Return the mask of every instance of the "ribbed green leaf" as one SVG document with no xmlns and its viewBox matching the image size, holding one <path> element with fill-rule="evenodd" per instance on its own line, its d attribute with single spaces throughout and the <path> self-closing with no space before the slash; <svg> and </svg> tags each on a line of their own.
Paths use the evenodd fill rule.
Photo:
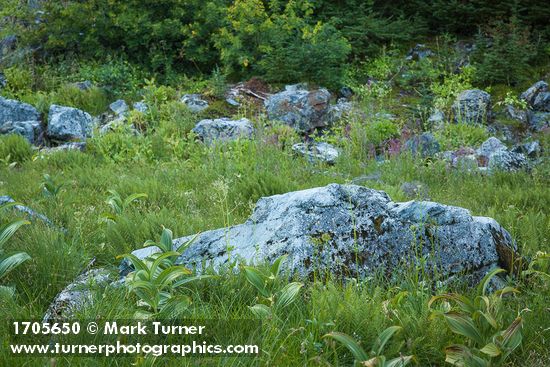
<svg viewBox="0 0 550 367">
<path fill-rule="evenodd" d="M 285 261 L 288 256 L 289 255 L 282 255 L 275 260 L 271 266 L 270 270 L 272 274 L 276 277 L 279 275 L 281 264 Z"/>
<path fill-rule="evenodd" d="M 505 270 L 500 268 L 496 268 L 491 271 L 485 275 L 485 276 L 480 283 L 478 287 L 478 295 L 485 295 L 488 287 L 492 278 L 498 274 L 501 273 L 505 272 Z"/>
<path fill-rule="evenodd" d="M 472 318 L 453 312 L 448 312 L 443 315 L 447 321 L 451 330 L 456 333 L 467 337 L 473 341 L 479 344 L 483 344 L 483 339 L 480 333 L 474 324 Z"/>
<path fill-rule="evenodd" d="M 294 302 L 299 294 L 300 291 L 304 284 L 297 282 L 293 282 L 286 285 L 279 293 L 276 300 L 275 305 L 279 310 L 286 307 Z"/>
<path fill-rule="evenodd" d="M 364 351 L 362 347 L 350 336 L 346 334 L 338 332 L 333 332 L 323 336 L 323 338 L 330 338 L 334 339 L 342 344 L 351 352 L 354 357 L 358 362 L 367 361 L 369 358 L 368 354 Z"/>
<path fill-rule="evenodd" d="M 384 348 L 386 344 L 389 340 L 396 332 L 401 330 L 402 328 L 399 326 L 392 326 L 387 328 L 379 334 L 374 344 L 372 349 L 376 356 L 381 355 Z"/>
<path fill-rule="evenodd" d="M 406 366 L 411 363 L 414 359 L 414 356 L 402 356 L 393 359 L 385 363 L 384 367 L 402 367 Z"/>
<path fill-rule="evenodd" d="M 0 230 L 0 251 L 7 242 L 15 233 L 21 226 L 25 225 L 30 224 L 30 222 L 25 220 L 18 220 L 10 223 Z"/>
<path fill-rule="evenodd" d="M 23 252 L 19 252 L 11 255 L 5 258 L 0 261 L 0 279 L 7 275 L 11 271 L 24 262 L 31 259 L 31 258 L 27 253 Z"/>
<path fill-rule="evenodd" d="M 462 311 L 469 313 L 473 313 L 476 309 L 471 301 L 466 297 L 462 295 L 455 293 L 451 293 L 432 297 L 428 303 L 428 306 L 430 309 L 433 303 L 439 300 L 443 300 L 452 301 L 456 303 Z"/>
<path fill-rule="evenodd" d="M 491 342 L 484 346 L 480 351 L 485 354 L 491 357 L 496 357 L 500 355 L 501 354 L 501 350 L 499 349 L 497 345 Z"/>
<path fill-rule="evenodd" d="M 253 306 L 248 307 L 254 315 L 261 319 L 271 316 L 271 308 L 263 304 L 257 304 Z"/>
<path fill-rule="evenodd" d="M 265 287 L 265 276 L 256 269 L 252 267 L 244 267 L 245 276 L 250 283 L 259 291 L 261 295 L 265 297 L 269 297 L 270 295 L 268 291 Z"/>
</svg>

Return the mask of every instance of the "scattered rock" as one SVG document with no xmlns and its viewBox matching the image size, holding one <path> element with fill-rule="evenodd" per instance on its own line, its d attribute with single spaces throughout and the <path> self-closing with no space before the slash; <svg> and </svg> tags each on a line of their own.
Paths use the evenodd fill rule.
<svg viewBox="0 0 550 367">
<path fill-rule="evenodd" d="M 527 111 L 515 109 L 512 105 L 507 105 L 505 108 L 506 115 L 510 118 L 518 121 L 523 123 L 527 123 L 528 121 L 528 113 Z"/>
<path fill-rule="evenodd" d="M 507 150 L 507 148 L 500 140 L 495 137 L 490 137 L 484 142 L 476 152 L 478 156 L 482 156 L 488 158 L 489 158 L 495 153 L 499 151 L 506 150 Z"/>
<path fill-rule="evenodd" d="M 432 157 L 440 151 L 440 144 L 431 133 L 425 132 L 419 136 L 415 136 L 409 139 L 405 144 L 405 148 L 411 152 L 413 156 L 419 155 L 424 158 L 428 157 Z"/>
<path fill-rule="evenodd" d="M 302 133 L 311 132 L 318 128 L 327 127 L 330 123 L 330 93 L 325 89 L 321 89 L 310 91 L 304 90 L 302 85 L 287 86 L 285 91 L 275 94 L 268 98 L 265 102 L 268 118 L 271 120 L 279 120 L 292 127 L 296 130 Z"/>
<path fill-rule="evenodd" d="M 248 119 L 244 118 L 237 120 L 232 120 L 227 118 L 214 119 L 216 120 L 206 119 L 201 121 L 191 130 L 198 135 L 201 140 L 208 144 L 209 144 L 215 141 L 230 141 L 244 138 L 245 139 L 253 138 L 254 128 L 252 124 Z"/>
<path fill-rule="evenodd" d="M 441 110 L 437 109 L 433 109 L 427 121 L 432 126 L 439 126 L 445 122 L 445 117 L 444 113 Z"/>
<path fill-rule="evenodd" d="M 490 119 L 491 109 L 491 97 L 489 93 L 476 89 L 471 90 L 466 90 L 459 94 L 452 107 L 455 121 L 459 123 L 476 124 L 481 124 L 488 121 Z"/>
<path fill-rule="evenodd" d="M 407 198 L 411 199 L 422 200 L 430 200 L 429 195 L 429 191 L 428 187 L 424 184 L 420 182 L 416 181 L 406 182 L 401 185 L 400 190 L 405 194 Z"/>
<path fill-rule="evenodd" d="M 501 141 L 494 137 L 491 137 L 485 141 L 477 151 L 478 158 L 484 167 L 488 167 L 490 171 L 498 170 L 509 171 L 515 171 L 528 168 L 528 163 L 526 157 L 521 153 L 517 153 L 509 150 Z"/>
<path fill-rule="evenodd" d="M 526 101 L 530 107 L 534 107 L 537 98 L 541 93 L 545 93 L 548 92 L 548 84 L 544 81 L 541 80 L 533 84 L 533 85 L 520 95 L 520 98 Z"/>
<path fill-rule="evenodd" d="M 86 148 L 86 142 L 68 142 L 70 143 L 65 143 L 55 147 L 48 147 L 41 150 L 42 153 L 46 153 L 46 154 L 55 152 L 64 151 L 84 151 Z"/>
<path fill-rule="evenodd" d="M 406 57 L 406 60 L 411 60 L 418 61 L 425 58 L 430 57 L 435 55 L 433 51 L 429 49 L 426 45 L 422 44 L 416 44 L 415 47 L 410 50 L 409 51 Z"/>
<path fill-rule="evenodd" d="M 533 109 L 537 111 L 539 111 L 550 112 L 550 92 L 542 92 L 537 95 L 533 104 Z"/>
<path fill-rule="evenodd" d="M 518 145 L 512 149 L 512 152 L 518 153 L 522 153 L 523 154 L 529 158 L 533 159 L 537 158 L 541 155 L 542 151 L 542 147 L 538 141 L 531 141 L 533 142 L 529 142 Z"/>
<path fill-rule="evenodd" d="M 129 108 L 125 101 L 121 99 L 119 99 L 109 105 L 110 110 L 116 114 L 118 116 L 124 116 L 128 112 Z"/>
<path fill-rule="evenodd" d="M 208 102 L 202 99 L 201 95 L 197 94 L 186 94 L 182 96 L 181 101 L 183 103 L 189 108 L 191 112 L 196 113 L 200 112 L 204 110 L 209 106 Z"/>
<path fill-rule="evenodd" d="M 353 109 L 353 104 L 344 98 L 340 98 L 335 105 L 331 105 L 329 108 L 328 117 L 328 121 L 331 123 L 335 122 L 341 119 L 345 115 L 350 113 Z"/>
<path fill-rule="evenodd" d="M 73 83 L 72 85 L 76 88 L 82 91 L 87 91 L 93 88 L 93 85 L 91 81 L 87 80 L 79 82 L 77 82 Z"/>
<path fill-rule="evenodd" d="M 59 141 L 80 140 L 84 140 L 91 135 L 92 129 L 92 117 L 87 113 L 76 108 L 52 105 L 50 107 L 48 119 L 47 134 L 50 139 Z"/>
<path fill-rule="evenodd" d="M 539 112 L 529 111 L 527 115 L 528 123 L 530 129 L 536 132 L 539 132 L 550 128 L 550 112 Z"/>
<path fill-rule="evenodd" d="M 38 111 L 32 106 L 28 104 L 14 100 L 4 98 L 0 96 L 0 126 L 7 122 L 34 121 L 40 120 L 40 115 Z"/>
<path fill-rule="evenodd" d="M 204 266 L 212 265 L 216 269 L 229 265 L 229 259 L 249 263 L 271 262 L 283 255 L 289 255 L 282 267 L 304 279 L 317 274 L 329 274 L 338 278 L 351 277 L 362 278 L 384 273 L 392 279 L 401 276 L 400 270 L 421 266 L 427 276 L 439 275 L 445 278 L 467 274 L 483 275 L 489 268 L 500 266 L 509 269 L 514 265 L 509 260 L 517 254 L 517 247 L 509 234 L 494 219 L 483 217 L 474 217 L 465 209 L 427 201 L 398 203 L 392 202 L 386 193 L 359 186 L 332 184 L 327 186 L 261 198 L 257 203 L 252 215 L 244 224 L 204 232 L 175 240 L 174 247 L 195 239 L 176 262 L 192 267 L 196 266 L 199 274 Z M 132 252 L 142 259 L 156 251 L 153 247 Z"/>
<path fill-rule="evenodd" d="M 94 289 L 103 288 L 110 284 L 112 280 L 108 271 L 104 269 L 91 269 L 77 277 L 76 279 L 58 294 L 50 305 L 43 318 L 43 322 L 53 322 L 67 320 L 73 318 L 76 312 L 92 304 L 93 300 L 93 293 Z"/>
<path fill-rule="evenodd" d="M 47 225 L 51 227 L 57 227 L 44 215 L 36 212 L 30 208 L 22 205 L 15 205 L 13 208 L 27 215 L 29 219 L 33 220 L 37 219 L 43 221 Z M 0 205 L 3 205 L 7 203 L 12 203 L 16 201 L 9 196 L 0 196 Z"/>
<path fill-rule="evenodd" d="M 12 122 L 10 121 L 0 125 L 0 134 L 17 134 L 21 135 L 27 139 L 31 144 L 38 144 L 41 139 L 43 131 L 42 127 L 39 121 L 22 121 Z"/>
<path fill-rule="evenodd" d="M 141 102 L 135 102 L 133 105 L 133 109 L 142 113 L 146 113 L 148 109 L 148 108 L 147 104 L 143 101 L 139 101 Z"/>
<path fill-rule="evenodd" d="M 346 87 L 342 87 L 339 92 L 341 97 L 349 100 L 350 99 L 352 98 L 354 94 L 353 90 L 349 87 L 345 86 Z"/>
<path fill-rule="evenodd" d="M 334 164 L 338 158 L 339 154 L 338 150 L 330 144 L 323 142 L 317 143 L 301 143 L 292 145 L 292 150 L 300 154 L 305 156 L 312 162 L 318 161 L 322 161 L 330 164 Z"/>
<path fill-rule="evenodd" d="M 234 107 L 239 107 L 240 105 L 240 103 L 234 99 L 232 98 L 226 98 L 226 102 L 230 105 Z"/>
</svg>

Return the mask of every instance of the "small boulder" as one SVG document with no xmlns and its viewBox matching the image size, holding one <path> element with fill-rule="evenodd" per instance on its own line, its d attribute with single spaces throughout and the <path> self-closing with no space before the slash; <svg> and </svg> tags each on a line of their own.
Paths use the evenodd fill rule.
<svg viewBox="0 0 550 367">
<path fill-rule="evenodd" d="M 325 162 L 329 164 L 334 164 L 339 156 L 339 152 L 336 148 L 329 144 L 324 142 L 317 143 L 303 143 L 295 144 L 291 147 L 293 151 L 306 157 L 312 162 L 320 161 Z"/>
<path fill-rule="evenodd" d="M 321 89 L 310 91 L 305 90 L 302 86 L 292 85 L 294 86 L 287 86 L 285 91 L 272 95 L 265 102 L 265 106 L 267 111 L 267 115 L 270 120 L 279 120 L 290 126 L 299 132 L 304 133 L 311 132 L 318 128 L 322 128 L 330 125 L 330 105 L 329 103 L 331 96 L 327 89 Z"/>
<path fill-rule="evenodd" d="M 541 80 L 533 84 L 533 85 L 520 95 L 520 98 L 524 100 L 528 103 L 529 106 L 533 107 L 538 96 L 542 93 L 548 92 L 548 83 L 545 83 L 547 82 Z"/>
<path fill-rule="evenodd" d="M 133 105 L 133 109 L 137 111 L 142 113 L 146 113 L 148 109 L 148 108 L 147 104 L 143 101 L 139 101 L 141 102 L 135 102 Z"/>
<path fill-rule="evenodd" d="M 537 95 L 533 104 L 533 109 L 537 111 L 550 112 L 550 92 L 542 92 Z"/>
<path fill-rule="evenodd" d="M 47 134 L 50 139 L 59 141 L 80 140 L 84 140 L 91 135 L 92 129 L 92 117 L 87 113 L 76 108 L 52 105 L 50 107 L 48 118 Z"/>
<path fill-rule="evenodd" d="M 86 142 L 68 142 L 70 143 L 65 143 L 55 147 L 50 147 L 44 148 L 40 151 L 47 154 L 55 152 L 64 151 L 78 151 L 83 152 L 86 148 Z"/>
<path fill-rule="evenodd" d="M 354 93 L 352 89 L 349 87 L 345 86 L 340 89 L 339 93 L 341 97 L 349 100 L 350 99 L 353 97 Z"/>
<path fill-rule="evenodd" d="M 542 112 L 528 111 L 527 116 L 528 124 L 530 129 L 536 132 L 539 132 L 550 128 L 550 112 Z"/>
<path fill-rule="evenodd" d="M 93 85 L 91 81 L 87 80 L 79 82 L 77 82 L 73 83 L 72 85 L 76 88 L 82 91 L 87 91 L 91 89 L 92 89 Z"/>
<path fill-rule="evenodd" d="M 452 106 L 455 122 L 471 124 L 480 124 L 489 120 L 491 111 L 491 97 L 489 93 L 478 89 L 471 90 L 466 90 L 459 94 Z"/>
<path fill-rule="evenodd" d="M 210 144 L 216 141 L 231 141 L 239 139 L 247 139 L 252 138 L 255 129 L 249 119 L 244 118 L 237 120 L 232 120 L 228 118 L 221 118 L 219 119 L 206 119 L 199 122 L 192 130 L 205 143 Z"/>
<path fill-rule="evenodd" d="M 110 110 L 116 114 L 118 116 L 123 116 L 128 112 L 129 108 L 125 101 L 123 99 L 119 99 L 109 105 Z"/>
<path fill-rule="evenodd" d="M 445 115 L 442 110 L 437 109 L 433 109 L 427 121 L 432 126 L 438 126 L 442 125 L 445 121 Z"/>
<path fill-rule="evenodd" d="M 530 142 L 525 143 L 515 146 L 512 150 L 512 152 L 517 153 L 521 153 L 523 154 L 529 158 L 533 159 L 537 158 L 541 155 L 542 151 L 542 147 L 538 141 L 532 141 Z"/>
<path fill-rule="evenodd" d="M 409 51 L 406 57 L 406 60 L 411 60 L 418 61 L 428 57 L 435 56 L 434 52 L 425 45 L 423 44 L 416 44 L 415 47 L 410 50 Z"/>
<path fill-rule="evenodd" d="M 497 170 L 510 171 L 515 171 L 528 168 L 528 163 L 524 154 L 510 151 L 508 149 L 501 141 L 494 137 L 491 137 L 484 142 L 476 152 L 479 160 L 482 164 L 481 165 L 486 167 L 491 171 Z"/>
<path fill-rule="evenodd" d="M 340 98 L 335 105 L 331 105 L 329 108 L 328 117 L 328 121 L 331 123 L 336 122 L 346 115 L 350 113 L 353 109 L 353 104 L 344 98 Z"/>
<path fill-rule="evenodd" d="M 440 145 L 434 136 L 430 133 L 426 132 L 418 136 L 415 136 L 406 141 L 405 148 L 411 152 L 414 157 L 419 155 L 424 158 L 432 157 L 440 151 Z"/>
<path fill-rule="evenodd" d="M 186 94 L 182 96 L 181 101 L 183 103 L 189 108 L 191 112 L 196 113 L 198 113 L 204 110 L 209 107 L 209 105 L 207 101 L 203 100 L 200 94 Z"/>
<path fill-rule="evenodd" d="M 36 121 L 40 120 L 40 115 L 38 111 L 32 106 L 28 104 L 14 100 L 4 98 L 0 96 L 0 126 L 7 122 L 32 121 Z"/>
<path fill-rule="evenodd" d="M 37 212 L 30 208 L 26 206 L 20 205 L 19 204 L 12 207 L 18 211 L 27 215 L 30 220 L 35 220 L 37 219 L 43 222 L 47 225 L 51 227 L 56 227 L 51 220 L 44 215 Z M 13 203 L 16 201 L 12 197 L 8 196 L 0 196 L 0 206 L 9 203 Z"/>
<path fill-rule="evenodd" d="M 16 49 L 17 43 L 17 36 L 13 35 L 8 35 L 0 41 L 0 60 L 7 56 L 8 54 Z"/>
<path fill-rule="evenodd" d="M 17 134 L 21 135 L 27 139 L 31 144 L 38 144 L 41 138 L 43 131 L 42 127 L 39 121 L 20 121 L 12 122 L 10 121 L 0 125 L 0 134 Z"/>
</svg>

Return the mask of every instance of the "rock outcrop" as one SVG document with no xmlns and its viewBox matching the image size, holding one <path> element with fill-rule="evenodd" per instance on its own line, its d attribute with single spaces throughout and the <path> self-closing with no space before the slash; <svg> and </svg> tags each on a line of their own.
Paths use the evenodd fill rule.
<svg viewBox="0 0 550 367">
<path fill-rule="evenodd" d="M 317 143 L 299 143 L 292 146 L 293 151 L 308 158 L 309 161 L 313 162 L 320 161 L 325 162 L 330 164 L 334 164 L 338 158 L 339 154 L 338 150 L 333 146 L 327 143 L 323 142 Z"/>
<path fill-rule="evenodd" d="M 228 118 L 221 118 L 219 119 L 206 119 L 199 122 L 192 130 L 201 140 L 208 144 L 210 144 L 216 141 L 231 141 L 239 139 L 248 139 L 252 137 L 255 129 L 249 119 L 244 118 L 237 120 L 232 120 Z"/>
<path fill-rule="evenodd" d="M 318 128 L 327 127 L 331 122 L 330 103 L 331 94 L 325 89 L 320 89 L 309 91 L 302 85 L 286 86 L 286 90 L 275 94 L 269 97 L 265 102 L 268 118 L 271 120 L 281 121 L 290 126 L 299 132 L 304 133 L 311 132 Z"/>
<path fill-rule="evenodd" d="M 453 104 L 452 109 L 455 121 L 459 123 L 480 124 L 489 121 L 491 114 L 491 97 L 489 93 L 476 89 L 471 90 L 466 90 L 460 93 Z"/>
<path fill-rule="evenodd" d="M 427 201 L 393 202 L 386 193 L 360 186 L 332 184 L 327 186 L 262 198 L 258 201 L 250 218 L 243 224 L 199 233 L 177 262 L 201 271 L 204 265 L 211 265 L 215 268 L 228 266 L 230 260 L 239 259 L 247 263 L 271 262 L 283 255 L 289 255 L 285 265 L 289 272 L 302 278 L 328 274 L 335 277 L 357 277 L 362 278 L 379 274 L 394 277 L 400 276 L 400 270 L 422 267 L 425 275 L 438 275 L 444 278 L 465 275 L 480 277 L 489 269 L 498 266 L 510 269 L 517 250 L 516 245 L 507 231 L 491 218 L 472 216 L 467 209 Z M 158 250 L 153 247 L 133 251 L 136 256 L 144 258 Z M 174 246 L 179 247 L 196 236 L 190 236 L 174 240 Z"/>
<path fill-rule="evenodd" d="M 201 95 L 197 94 L 186 94 L 182 96 L 181 101 L 183 103 L 188 107 L 190 111 L 194 113 L 198 113 L 208 108 L 209 106 L 208 102 L 202 99 Z"/>
<path fill-rule="evenodd" d="M 58 141 L 84 140 L 91 135 L 92 129 L 92 117 L 87 113 L 76 108 L 52 105 L 50 107 L 48 118 L 47 134 L 50 139 Z"/>
</svg>

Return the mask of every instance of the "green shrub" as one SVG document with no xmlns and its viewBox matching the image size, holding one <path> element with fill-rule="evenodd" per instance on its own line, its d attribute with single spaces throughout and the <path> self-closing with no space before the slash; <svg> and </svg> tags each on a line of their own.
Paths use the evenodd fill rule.
<svg viewBox="0 0 550 367">
<path fill-rule="evenodd" d="M 434 132 L 434 135 L 440 143 L 442 150 L 450 150 L 465 147 L 476 147 L 489 138 L 489 134 L 485 128 L 485 127 L 461 123 L 456 124 L 447 124 L 440 130 Z"/>
<path fill-rule="evenodd" d="M 8 163 L 16 162 L 21 163 L 31 158 L 33 154 L 32 146 L 25 138 L 17 134 L 9 134 L 0 136 L 0 160 L 5 161 Z"/>
</svg>

